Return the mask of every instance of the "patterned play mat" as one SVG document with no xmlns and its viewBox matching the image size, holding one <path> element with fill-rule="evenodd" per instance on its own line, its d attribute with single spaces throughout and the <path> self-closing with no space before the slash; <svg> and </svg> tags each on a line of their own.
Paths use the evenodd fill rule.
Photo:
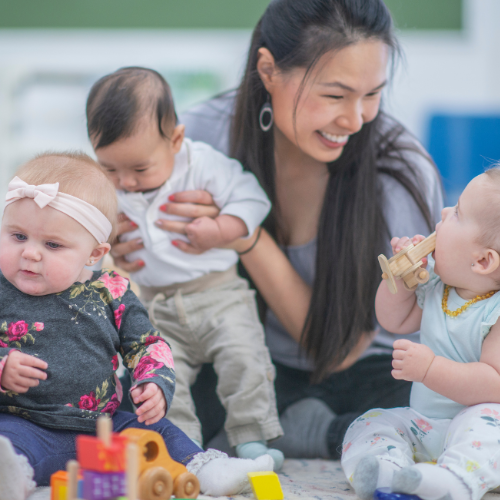
<svg viewBox="0 0 500 500">
<path fill-rule="evenodd" d="M 285 500 L 353 500 L 357 498 L 346 479 L 338 461 L 314 460 L 286 460 L 283 469 L 279 474 Z M 39 488 L 28 500 L 50 500 L 50 488 Z M 500 500 L 500 494 L 489 493 L 482 500 Z M 230 497 L 235 500 L 242 500 L 254 498 L 252 494 Z M 214 497 L 200 495 L 199 499 L 214 500 Z M 220 497 L 221 500 L 229 497 Z"/>
</svg>

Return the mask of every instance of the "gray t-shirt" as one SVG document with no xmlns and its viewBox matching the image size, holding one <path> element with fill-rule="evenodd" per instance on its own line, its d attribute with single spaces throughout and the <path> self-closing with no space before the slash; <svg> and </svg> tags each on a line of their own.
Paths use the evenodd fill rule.
<svg viewBox="0 0 500 500">
<path fill-rule="evenodd" d="M 229 134 L 233 111 L 235 95 L 234 91 L 198 105 L 180 116 L 180 120 L 186 127 L 186 135 L 192 139 L 208 143 L 225 154 L 229 154 Z M 380 173 L 379 178 L 384 195 L 385 203 L 383 211 L 391 236 L 412 236 L 416 234 L 428 235 L 429 231 L 424 218 L 415 201 L 402 184 L 388 174 Z M 436 222 L 440 220 L 440 214 L 443 204 L 441 185 L 437 171 L 422 146 L 409 132 L 405 131 L 398 139 L 397 144 L 401 146 L 403 156 L 419 174 L 424 187 L 425 198 L 431 210 L 433 218 Z M 307 358 L 298 344 L 286 331 L 272 311 L 268 309 L 264 324 L 267 344 L 273 360 L 291 367 L 304 370 L 313 370 L 313 361 Z M 312 285 L 315 273 L 316 239 L 306 244 L 299 246 L 290 246 L 285 249 L 291 264 L 306 283 Z M 397 336 L 381 329 L 363 356 L 392 352 L 392 345 Z M 404 168 L 399 160 L 385 158 L 380 166 L 395 168 Z M 384 127 L 387 131 L 398 123 L 393 119 L 384 114 Z M 418 333 L 405 337 L 418 342 Z M 385 254 L 392 255 L 389 238 Z"/>
</svg>

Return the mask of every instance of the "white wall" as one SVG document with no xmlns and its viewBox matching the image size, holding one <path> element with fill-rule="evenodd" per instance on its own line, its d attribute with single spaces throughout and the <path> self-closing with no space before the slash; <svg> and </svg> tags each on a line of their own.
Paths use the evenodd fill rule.
<svg viewBox="0 0 500 500">
<path fill-rule="evenodd" d="M 500 107 L 500 2 L 496 0 L 465 0 L 464 5 L 464 29 L 462 33 L 444 32 L 401 32 L 400 37 L 406 58 L 405 67 L 399 67 L 391 93 L 387 100 L 387 108 L 414 133 L 425 142 L 426 138 L 427 120 L 430 114 L 437 111 L 457 113 L 469 112 L 488 113 L 500 113 Z"/>
<path fill-rule="evenodd" d="M 225 89 L 236 86 L 245 58 L 250 33 L 246 31 L 209 32 L 171 31 L 87 31 L 0 30 L 0 192 L 18 165 L 38 152 L 50 149 L 81 149 L 91 152 L 85 129 L 85 102 L 90 87 L 98 78 L 123 66 L 144 66 L 153 68 L 164 74 L 171 83 L 178 112 Z"/>
<path fill-rule="evenodd" d="M 84 108 L 86 96 L 91 85 L 97 78 L 122 66 L 138 65 L 151 67 L 160 71 L 171 81 L 178 111 L 215 93 L 235 86 L 243 68 L 250 31 L 207 32 L 199 31 L 38 31 L 0 30 L 0 193 L 4 188 L 15 167 L 40 150 L 77 148 L 90 151 L 85 129 Z M 500 64 L 498 50 L 500 43 L 500 0 L 464 0 L 465 27 L 462 33 L 438 32 L 403 32 L 400 37 L 406 56 L 406 65 L 398 70 L 392 89 L 386 97 L 386 107 L 424 142 L 428 116 L 433 111 L 475 111 L 500 112 Z"/>
</svg>

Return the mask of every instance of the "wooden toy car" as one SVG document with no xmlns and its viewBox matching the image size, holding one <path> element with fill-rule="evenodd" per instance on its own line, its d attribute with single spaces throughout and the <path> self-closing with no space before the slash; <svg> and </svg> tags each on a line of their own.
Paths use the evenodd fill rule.
<svg viewBox="0 0 500 500">
<path fill-rule="evenodd" d="M 429 274 L 427 270 L 420 268 L 423 264 L 422 259 L 435 249 L 436 241 L 436 233 L 434 232 L 415 246 L 411 244 L 403 249 L 388 260 L 383 254 L 379 255 L 378 259 L 383 273 L 382 278 L 388 281 L 389 290 L 394 294 L 398 292 L 395 279 L 403 279 L 404 287 L 408 290 L 414 290 L 419 283 L 426 283 L 429 278 Z"/>
<path fill-rule="evenodd" d="M 153 431 L 133 428 L 129 428 L 121 432 L 120 436 L 125 436 L 137 445 L 139 452 L 138 475 L 138 487 L 140 500 L 166 500 L 171 499 L 172 491 L 176 498 L 197 498 L 200 490 L 199 482 L 196 476 L 188 471 L 184 465 L 173 460 L 170 456 L 161 435 Z"/>
</svg>

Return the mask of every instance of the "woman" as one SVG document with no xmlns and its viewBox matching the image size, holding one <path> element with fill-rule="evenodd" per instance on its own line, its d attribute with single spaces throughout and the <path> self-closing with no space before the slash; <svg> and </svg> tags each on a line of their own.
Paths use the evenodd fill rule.
<svg viewBox="0 0 500 500">
<path fill-rule="evenodd" d="M 285 436 L 273 444 L 290 457 L 338 458 L 345 430 L 355 418 L 371 407 L 407 406 L 410 384 L 391 378 L 393 336 L 378 329 L 374 315 L 374 299 L 380 276 L 376 255 L 389 252 L 391 235 L 429 234 L 439 217 L 442 201 L 439 178 L 432 162 L 417 141 L 403 127 L 379 110 L 388 66 L 398 51 L 389 12 L 381 0 L 273 0 L 254 30 L 245 74 L 238 90 L 204 103 L 182 117 L 189 137 L 209 143 L 241 161 L 245 167 L 255 173 L 273 203 L 273 211 L 264 224 L 265 230 L 233 245 L 241 254 L 241 261 L 265 303 L 264 320 L 267 342 L 277 370 L 276 389 Z M 206 192 L 179 193 L 166 208 L 167 213 L 194 217 L 219 213 Z M 113 253 L 118 265 L 130 270 L 139 264 L 126 262 L 123 256 L 139 247 L 139 241 L 114 245 Z M 183 233 L 185 223 L 162 220 L 163 229 Z M 195 251 L 190 245 L 179 240 L 179 247 L 188 252 Z M 120 230 L 129 229 L 125 220 Z"/>
</svg>

